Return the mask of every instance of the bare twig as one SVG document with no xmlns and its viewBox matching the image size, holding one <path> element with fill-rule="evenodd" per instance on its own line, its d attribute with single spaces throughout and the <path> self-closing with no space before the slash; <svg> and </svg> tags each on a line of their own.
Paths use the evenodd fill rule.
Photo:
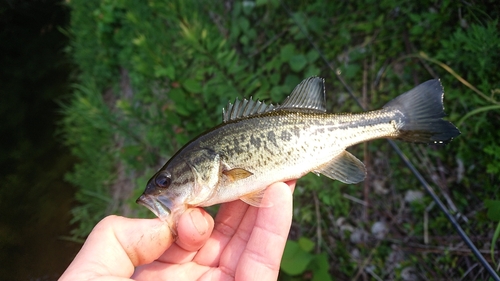
<svg viewBox="0 0 500 281">
<path fill-rule="evenodd" d="M 365 270 L 366 265 L 370 262 L 372 257 L 375 252 L 377 247 L 379 247 L 381 240 L 378 240 L 377 243 L 372 249 L 369 254 L 367 258 L 364 259 L 358 267 L 358 271 L 356 275 L 351 279 L 353 280 L 357 280 L 358 278 Z"/>
<path fill-rule="evenodd" d="M 472 272 L 473 269 L 479 265 L 479 263 L 478 265 L 477 263 L 473 265 L 467 268 L 469 269 L 465 272 L 460 280 L 465 280 L 464 278 L 471 272 Z"/>
<path fill-rule="evenodd" d="M 425 208 L 424 215 L 424 243 L 427 245 L 429 242 L 428 223 L 428 215 L 429 213 L 435 205 L 435 202 L 433 201 Z"/>
<path fill-rule="evenodd" d="M 249 57 L 253 57 L 258 54 L 264 50 L 277 40 L 283 36 L 287 31 L 288 33 L 288 29 L 283 29 L 280 33 L 274 36 L 258 49 L 256 51 L 249 55 Z"/>
<path fill-rule="evenodd" d="M 345 193 L 343 193 L 343 197 L 357 203 L 367 207 L 368 205 L 368 203 L 362 200 Z"/>
<path fill-rule="evenodd" d="M 364 195 L 364 199 L 367 204 L 363 207 L 363 221 L 368 221 L 368 209 L 369 201 L 370 181 L 370 177 L 368 173 L 363 183 L 364 191 L 363 190 Z M 367 76 L 368 78 L 367 72 L 368 74 L 367 67 L 367 62 L 364 58 L 363 65 L 363 74 L 362 79 L 363 84 L 362 91 L 363 103 L 366 108 L 368 104 Z M 367 170 L 370 170 L 370 155 L 368 149 L 368 142 L 363 143 L 364 161 Z"/>
<path fill-rule="evenodd" d="M 317 195 L 315 191 L 313 191 L 313 197 L 315 205 L 316 221 L 316 234 L 317 238 L 316 249 L 316 253 L 320 253 L 320 251 L 322 240 L 321 221 L 321 216 L 319 207 L 320 205 Z"/>
</svg>

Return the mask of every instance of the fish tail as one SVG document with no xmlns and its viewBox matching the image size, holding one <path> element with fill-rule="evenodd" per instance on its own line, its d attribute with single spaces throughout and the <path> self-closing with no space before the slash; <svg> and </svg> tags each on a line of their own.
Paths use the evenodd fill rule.
<svg viewBox="0 0 500 281">
<path fill-rule="evenodd" d="M 429 143 L 436 144 L 446 144 L 461 133 L 451 122 L 441 119 L 446 115 L 444 111 L 443 102 L 444 91 L 439 79 L 434 79 L 423 83 L 403 94 L 397 97 L 385 105 L 383 109 L 394 110 L 399 110 L 404 117 L 404 122 L 402 126 L 399 130 L 399 134 L 394 138 L 409 142 Z"/>
</svg>

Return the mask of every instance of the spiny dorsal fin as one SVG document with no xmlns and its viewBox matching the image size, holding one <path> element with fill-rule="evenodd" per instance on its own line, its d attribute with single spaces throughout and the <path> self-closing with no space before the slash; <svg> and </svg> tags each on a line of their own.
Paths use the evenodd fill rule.
<svg viewBox="0 0 500 281">
<path fill-rule="evenodd" d="M 275 110 L 304 110 L 310 112 L 315 112 L 326 113 L 326 103 L 324 81 L 322 78 L 316 77 L 311 77 L 304 80 L 298 85 L 294 89 L 291 94 L 287 98 L 282 105 L 281 105 Z"/>
<path fill-rule="evenodd" d="M 255 100 L 255 101 L 250 98 L 249 100 L 245 99 L 241 101 L 237 100 L 232 104 L 229 102 L 226 108 L 223 109 L 223 122 L 225 123 L 232 120 L 235 120 L 246 117 L 259 114 L 273 110 L 276 107 L 272 104 L 267 104 L 263 102 Z"/>
<path fill-rule="evenodd" d="M 225 123 L 229 121 L 263 113 L 273 110 L 299 110 L 303 111 L 325 113 L 326 111 L 326 100 L 325 96 L 324 79 L 317 77 L 311 77 L 304 80 L 298 85 L 294 89 L 290 95 L 285 100 L 283 104 L 277 107 L 272 104 L 267 104 L 260 101 L 255 101 L 250 98 L 249 100 L 245 99 L 241 101 L 237 100 L 232 104 L 229 102 L 226 108 L 223 109 L 223 122 Z"/>
</svg>

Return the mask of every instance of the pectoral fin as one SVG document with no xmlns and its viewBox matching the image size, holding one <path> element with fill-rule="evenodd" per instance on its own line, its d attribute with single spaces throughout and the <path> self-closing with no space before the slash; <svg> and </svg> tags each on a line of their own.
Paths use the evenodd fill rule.
<svg viewBox="0 0 500 281">
<path fill-rule="evenodd" d="M 347 184 L 352 184 L 357 183 L 363 181 L 366 175 L 366 170 L 364 164 L 352 154 L 346 151 L 342 152 L 342 153 L 326 164 L 313 172 L 317 173 L 318 172 L 332 179 L 340 181 Z"/>
<path fill-rule="evenodd" d="M 243 201 L 248 204 L 252 206 L 259 207 L 272 207 L 273 205 L 271 202 L 263 203 L 262 199 L 263 199 L 265 191 L 265 189 L 262 190 L 247 194 L 239 199 L 241 199 Z"/>
<path fill-rule="evenodd" d="M 233 168 L 235 169 L 221 171 L 223 174 L 227 176 L 230 181 L 235 181 L 239 180 L 244 179 L 254 174 L 242 168 Z"/>
</svg>

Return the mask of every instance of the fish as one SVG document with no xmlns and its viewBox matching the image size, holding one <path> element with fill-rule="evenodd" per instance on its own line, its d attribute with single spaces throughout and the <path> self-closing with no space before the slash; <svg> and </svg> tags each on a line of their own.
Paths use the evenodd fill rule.
<svg viewBox="0 0 500 281">
<path fill-rule="evenodd" d="M 327 113 L 324 79 L 317 77 L 311 77 L 302 81 L 280 105 L 267 104 L 250 98 L 229 103 L 223 111 L 221 124 L 203 133 L 182 147 L 148 182 L 144 192 L 135 202 L 148 208 L 175 232 L 177 219 L 189 207 L 204 207 L 236 200 L 241 200 L 252 206 L 265 207 L 262 200 L 266 187 L 274 183 L 297 179 L 311 172 L 348 184 L 353 184 L 363 181 L 367 175 L 364 163 L 346 150 L 350 146 L 374 139 L 385 138 L 417 143 L 446 144 L 459 135 L 460 131 L 450 122 L 443 119 L 445 115 L 443 103 L 444 91 L 440 81 L 436 79 L 425 82 L 391 100 L 380 109 L 359 113 Z"/>
</svg>

